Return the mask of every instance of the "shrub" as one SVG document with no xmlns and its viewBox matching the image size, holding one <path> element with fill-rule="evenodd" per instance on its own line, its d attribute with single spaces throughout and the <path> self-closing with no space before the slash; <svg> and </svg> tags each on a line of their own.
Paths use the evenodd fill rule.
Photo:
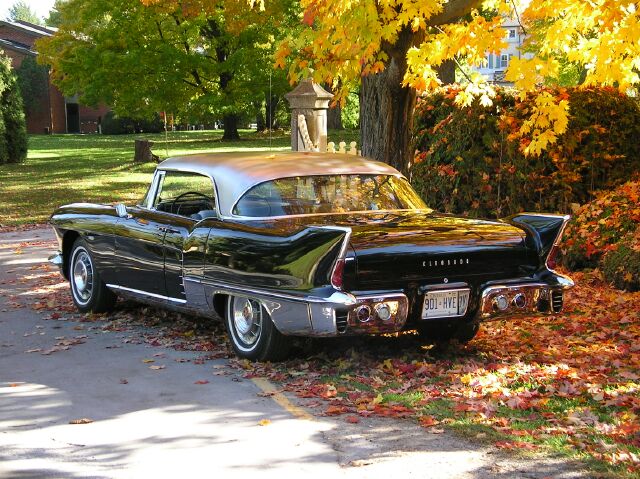
<svg viewBox="0 0 640 479">
<path fill-rule="evenodd" d="M 18 163 L 25 160 L 27 152 L 27 143 L 26 124 L 22 99 L 15 75 L 11 68 L 10 59 L 0 55 L 0 164 L 5 163 Z"/>
<path fill-rule="evenodd" d="M 151 119 L 134 119 L 126 117 L 119 117 L 112 112 L 108 112 L 103 119 L 101 125 L 102 133 L 111 135 L 137 133 L 158 133 L 164 130 L 164 124 L 159 115 L 157 114 Z"/>
<path fill-rule="evenodd" d="M 613 284 L 617 288 L 632 291 L 640 291 L 640 228 L 637 228 L 634 233 L 630 234 L 621 241 L 614 250 L 607 252 L 604 257 L 602 263 L 602 269 L 605 279 Z"/>
<path fill-rule="evenodd" d="M 570 269 L 580 269 L 586 267 L 596 267 L 607 252 L 615 250 L 622 239 L 637 230 L 640 220 L 640 177 L 621 185 L 612 191 L 603 191 L 592 201 L 575 210 L 574 218 L 567 228 L 563 242 L 563 263 Z"/>
<path fill-rule="evenodd" d="M 477 217 L 503 216 L 527 210 L 569 211 L 574 203 L 581 204 L 591 200 L 593 190 L 614 187 L 627 180 L 633 172 L 639 170 L 640 146 L 640 107 L 637 100 L 610 88 L 546 89 L 559 99 L 568 98 L 571 110 L 571 118 L 566 133 L 538 157 L 525 157 L 521 150 L 527 145 L 516 134 L 535 101 L 535 92 L 522 100 L 506 89 L 498 89 L 492 106 L 484 107 L 477 101 L 467 108 L 455 107 L 454 102 L 458 89 L 449 87 L 420 99 L 416 108 L 415 127 L 416 156 L 411 174 L 412 183 L 430 206 L 438 210 Z"/>
</svg>

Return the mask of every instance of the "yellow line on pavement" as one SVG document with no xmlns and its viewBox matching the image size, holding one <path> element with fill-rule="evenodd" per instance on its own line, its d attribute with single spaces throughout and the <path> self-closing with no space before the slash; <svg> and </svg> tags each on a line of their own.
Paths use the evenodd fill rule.
<svg viewBox="0 0 640 479">
<path fill-rule="evenodd" d="M 314 417 L 303 409 L 291 403 L 288 398 L 269 381 L 265 378 L 251 378 L 252 382 L 266 394 L 270 397 L 278 404 L 293 415 L 299 418 L 313 421 Z"/>
</svg>

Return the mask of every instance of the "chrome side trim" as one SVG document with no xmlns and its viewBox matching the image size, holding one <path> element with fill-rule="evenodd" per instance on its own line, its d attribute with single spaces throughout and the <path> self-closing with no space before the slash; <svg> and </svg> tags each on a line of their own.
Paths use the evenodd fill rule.
<svg viewBox="0 0 640 479">
<path fill-rule="evenodd" d="M 119 285 L 111 284 L 106 284 L 107 287 L 113 290 L 127 292 L 132 294 L 141 296 L 148 297 L 160 300 L 167 301 L 179 304 L 186 304 L 188 300 L 169 297 L 136 289 L 124 287 Z"/>
<path fill-rule="evenodd" d="M 227 284 L 209 280 L 205 278 L 200 279 L 192 277 L 185 277 L 183 281 L 200 282 L 207 286 L 211 286 L 222 291 L 228 291 L 244 295 L 251 294 L 270 298 L 281 299 L 298 302 L 321 303 L 338 303 L 348 305 L 354 305 L 356 301 L 355 297 L 348 293 L 336 291 L 332 293 L 330 297 L 322 297 L 306 295 L 297 296 L 289 293 L 277 292 L 256 288 L 250 288 L 243 286 Z"/>
</svg>

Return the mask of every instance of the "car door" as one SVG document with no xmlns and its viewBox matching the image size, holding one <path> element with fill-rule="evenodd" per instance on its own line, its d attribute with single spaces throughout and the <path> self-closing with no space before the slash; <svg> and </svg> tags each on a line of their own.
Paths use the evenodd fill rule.
<svg viewBox="0 0 640 479">
<path fill-rule="evenodd" d="M 142 292 L 161 296 L 180 302 L 185 301 L 183 273 L 184 244 L 196 224 L 205 217 L 217 216 L 215 198 L 212 180 L 208 177 L 194 173 L 175 171 L 157 171 L 154 183 L 143 205 L 128 209 L 129 216 L 122 218 L 121 231 L 116 242 L 116 249 L 121 261 L 123 287 Z"/>
<path fill-rule="evenodd" d="M 127 217 L 121 218 L 118 224 L 115 246 L 117 262 L 116 267 L 116 281 L 118 286 L 130 290 L 135 293 L 144 293 L 155 295 L 166 296 L 166 288 L 164 282 L 164 241 L 166 226 L 166 219 L 164 215 L 152 210 L 139 206 L 127 208 Z"/>
</svg>

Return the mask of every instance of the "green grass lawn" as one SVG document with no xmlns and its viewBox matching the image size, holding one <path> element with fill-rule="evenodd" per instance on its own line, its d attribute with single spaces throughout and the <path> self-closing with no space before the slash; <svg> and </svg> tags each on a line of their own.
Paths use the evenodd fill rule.
<svg viewBox="0 0 640 479">
<path fill-rule="evenodd" d="M 275 150 L 288 150 L 290 145 L 289 133 L 274 133 L 271 142 L 268 135 L 247 130 L 240 131 L 241 141 L 221 141 L 222 131 L 170 132 L 166 143 L 164 134 L 110 135 L 33 135 L 29 137 L 29 150 L 26 162 L 18 165 L 0 165 L 0 226 L 6 226 L 46 222 L 56 206 L 74 202 L 112 203 L 117 202 L 134 202 L 143 197 L 155 167 L 155 163 L 133 164 L 134 142 L 135 138 L 148 138 L 155 142 L 153 150 L 162 159 L 169 156 L 203 152 L 257 150 L 268 151 L 270 147 Z M 330 141 L 351 141 L 355 139 L 356 132 L 330 132 Z"/>
</svg>

